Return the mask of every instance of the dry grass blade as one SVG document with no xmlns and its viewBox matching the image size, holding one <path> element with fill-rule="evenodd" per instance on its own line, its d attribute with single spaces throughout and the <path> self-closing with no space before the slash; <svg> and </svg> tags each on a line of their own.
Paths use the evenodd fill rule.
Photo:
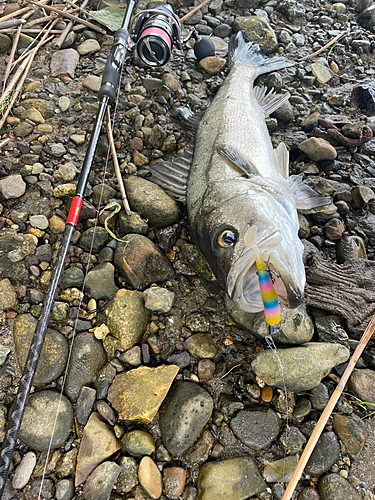
<svg viewBox="0 0 375 500">
<path fill-rule="evenodd" d="M 98 32 L 102 34 L 106 34 L 106 31 L 89 22 L 71 14 L 67 12 L 64 12 L 56 8 L 49 6 L 44 6 L 41 4 L 37 2 L 33 1 L 31 1 L 32 4 L 38 6 L 42 6 L 46 9 L 56 13 L 63 17 L 66 17 L 80 23 L 85 25 Z"/>
<path fill-rule="evenodd" d="M 11 51 L 3 79 L 3 91 L 5 90 L 6 84 L 7 81 L 10 74 L 11 68 L 13 63 L 14 57 L 18 43 L 22 27 L 22 25 L 20 25 L 17 30 L 13 41 L 13 45 Z"/>
<path fill-rule="evenodd" d="M 339 40 L 341 37 L 345 35 L 345 32 L 341 32 L 335 37 L 328 42 L 328 43 L 312 54 L 306 56 L 300 59 L 300 61 L 303 61 L 314 57 L 318 55 L 324 51 Z"/>
</svg>

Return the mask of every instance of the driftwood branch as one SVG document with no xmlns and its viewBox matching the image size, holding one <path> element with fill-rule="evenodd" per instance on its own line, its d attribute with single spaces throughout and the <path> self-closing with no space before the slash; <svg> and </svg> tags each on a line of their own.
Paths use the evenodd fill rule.
<svg viewBox="0 0 375 500">
<path fill-rule="evenodd" d="M 349 330 L 354 333 L 359 334 L 363 332 L 375 312 L 375 261 L 360 259 L 350 259 L 341 265 L 325 261 L 320 258 L 315 258 L 306 273 L 307 283 L 305 290 L 307 305 L 326 310 L 345 318 Z"/>
</svg>

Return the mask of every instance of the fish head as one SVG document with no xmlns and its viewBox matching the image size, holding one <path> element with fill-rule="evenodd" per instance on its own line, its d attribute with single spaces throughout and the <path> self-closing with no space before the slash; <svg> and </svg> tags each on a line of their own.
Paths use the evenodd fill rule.
<svg viewBox="0 0 375 500">
<path fill-rule="evenodd" d="M 267 262 L 278 298 L 281 302 L 290 307 L 297 307 L 304 299 L 305 273 L 302 257 L 303 246 L 298 236 L 298 219 L 295 207 L 289 207 L 285 200 L 280 201 L 269 193 L 255 189 L 250 189 L 226 200 L 213 207 L 211 202 L 210 210 L 201 213 L 196 228 L 198 245 L 206 257 L 218 280 L 238 307 L 245 312 L 258 312 L 263 310 L 256 265 L 256 257 L 254 249 L 247 246 L 249 231 L 253 233 L 253 245 L 258 249 L 263 260 Z"/>
</svg>

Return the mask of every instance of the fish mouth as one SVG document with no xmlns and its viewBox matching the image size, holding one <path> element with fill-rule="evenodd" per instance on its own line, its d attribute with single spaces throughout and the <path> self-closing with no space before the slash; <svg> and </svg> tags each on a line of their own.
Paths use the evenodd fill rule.
<svg viewBox="0 0 375 500">
<path fill-rule="evenodd" d="M 254 313 L 264 311 L 264 307 L 260 292 L 259 282 L 254 251 L 246 246 L 241 255 L 232 266 L 228 274 L 227 285 L 228 294 L 236 305 L 245 312 Z M 293 282 L 283 264 L 276 253 L 272 253 L 268 262 L 268 266 L 275 291 L 280 302 L 289 307 L 296 307 L 302 303 L 304 298 L 298 287 Z"/>
</svg>

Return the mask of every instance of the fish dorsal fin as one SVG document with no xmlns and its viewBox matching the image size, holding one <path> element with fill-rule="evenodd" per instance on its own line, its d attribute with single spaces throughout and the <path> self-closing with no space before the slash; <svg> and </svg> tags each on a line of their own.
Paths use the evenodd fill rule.
<svg viewBox="0 0 375 500">
<path fill-rule="evenodd" d="M 192 148 L 186 147 L 184 151 L 181 155 L 173 157 L 171 160 L 161 161 L 148 165 L 148 169 L 152 174 L 150 180 L 164 189 L 169 194 L 181 202 L 186 202 L 186 195 L 188 178 L 193 156 Z"/>
<path fill-rule="evenodd" d="M 288 179 L 289 175 L 289 153 L 284 143 L 282 141 L 275 150 L 274 149 L 275 154 L 278 172 L 286 179 Z"/>
<path fill-rule="evenodd" d="M 247 177 L 251 177 L 255 175 L 259 175 L 259 172 L 256 167 L 242 156 L 239 151 L 231 147 L 225 146 L 218 146 L 217 150 L 220 155 L 227 159 L 235 165 L 245 173 Z"/>
<path fill-rule="evenodd" d="M 289 177 L 289 186 L 292 192 L 294 198 L 295 204 L 297 209 L 309 209 L 331 204 L 331 197 L 324 197 L 320 196 L 310 187 L 306 185 L 303 181 L 302 176 L 297 175 L 293 175 Z"/>
<path fill-rule="evenodd" d="M 178 116 L 181 124 L 184 129 L 194 134 L 195 134 L 198 128 L 200 122 L 205 112 L 204 110 L 200 110 L 195 112 L 186 107 L 179 108 Z"/>
<path fill-rule="evenodd" d="M 255 96 L 264 113 L 265 118 L 266 118 L 284 104 L 288 100 L 290 96 L 289 92 L 285 92 L 285 93 L 281 95 L 275 93 L 272 88 L 266 95 L 267 87 L 254 87 Z"/>
</svg>

